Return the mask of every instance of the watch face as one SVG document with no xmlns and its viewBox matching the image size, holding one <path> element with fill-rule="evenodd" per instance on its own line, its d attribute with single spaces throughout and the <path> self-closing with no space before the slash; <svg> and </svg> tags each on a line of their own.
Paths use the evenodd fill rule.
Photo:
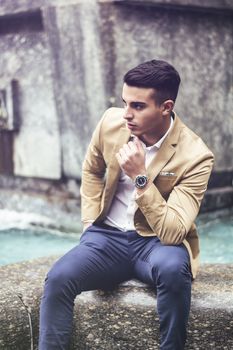
<svg viewBox="0 0 233 350">
<path fill-rule="evenodd" d="M 138 175 L 135 180 L 135 185 L 137 188 L 141 188 L 145 187 L 148 181 L 147 176 L 145 175 Z"/>
</svg>

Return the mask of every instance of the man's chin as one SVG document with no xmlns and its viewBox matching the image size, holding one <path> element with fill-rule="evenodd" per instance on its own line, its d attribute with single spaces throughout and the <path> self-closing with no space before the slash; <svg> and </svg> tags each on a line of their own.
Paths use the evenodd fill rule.
<svg viewBox="0 0 233 350">
<path fill-rule="evenodd" d="M 139 139 L 142 135 L 142 133 L 140 131 L 136 130 L 131 130 L 131 135 L 133 136 L 137 136 Z"/>
</svg>

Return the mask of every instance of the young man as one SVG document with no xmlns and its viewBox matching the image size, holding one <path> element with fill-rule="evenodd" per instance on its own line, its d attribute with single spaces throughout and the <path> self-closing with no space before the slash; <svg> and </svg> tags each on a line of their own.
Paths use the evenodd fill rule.
<svg viewBox="0 0 233 350">
<path fill-rule="evenodd" d="M 200 138 L 184 125 L 173 110 L 180 82 L 179 73 L 166 61 L 154 60 L 140 64 L 125 74 L 122 96 L 125 108 L 109 108 L 101 119 L 94 133 L 83 164 L 81 195 L 82 199 L 82 218 L 84 225 L 84 231 L 79 245 L 58 260 L 48 274 L 41 306 L 40 331 L 40 350 L 67 349 L 72 329 L 72 317 L 74 298 L 83 291 L 105 288 L 131 278 L 136 278 L 153 286 L 157 293 L 157 310 L 160 322 L 160 350 L 183 350 L 186 338 L 186 328 L 190 309 L 191 281 L 197 273 L 199 249 L 197 232 L 194 224 L 208 181 L 213 163 L 213 155 Z"/>
</svg>

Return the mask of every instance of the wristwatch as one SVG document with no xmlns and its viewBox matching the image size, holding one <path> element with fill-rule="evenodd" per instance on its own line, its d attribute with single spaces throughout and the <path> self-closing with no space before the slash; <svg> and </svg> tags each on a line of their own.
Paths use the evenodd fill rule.
<svg viewBox="0 0 233 350">
<path fill-rule="evenodd" d="M 137 176 L 136 177 L 134 182 L 136 187 L 140 189 L 144 188 L 147 185 L 148 181 L 148 177 L 145 175 L 141 175 L 141 174 Z"/>
</svg>

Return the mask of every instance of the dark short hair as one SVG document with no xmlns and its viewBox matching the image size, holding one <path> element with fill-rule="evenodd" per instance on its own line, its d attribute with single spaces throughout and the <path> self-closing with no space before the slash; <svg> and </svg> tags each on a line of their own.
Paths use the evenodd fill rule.
<svg viewBox="0 0 233 350">
<path fill-rule="evenodd" d="M 155 100 L 158 104 L 162 104 L 165 100 L 170 99 L 175 102 L 177 96 L 180 83 L 180 78 L 179 74 L 173 66 L 165 61 L 159 60 L 154 59 L 140 64 L 134 68 L 130 70 L 125 74 L 123 79 L 126 84 L 130 86 L 142 88 L 152 88 L 156 90 L 155 96 Z"/>
</svg>

